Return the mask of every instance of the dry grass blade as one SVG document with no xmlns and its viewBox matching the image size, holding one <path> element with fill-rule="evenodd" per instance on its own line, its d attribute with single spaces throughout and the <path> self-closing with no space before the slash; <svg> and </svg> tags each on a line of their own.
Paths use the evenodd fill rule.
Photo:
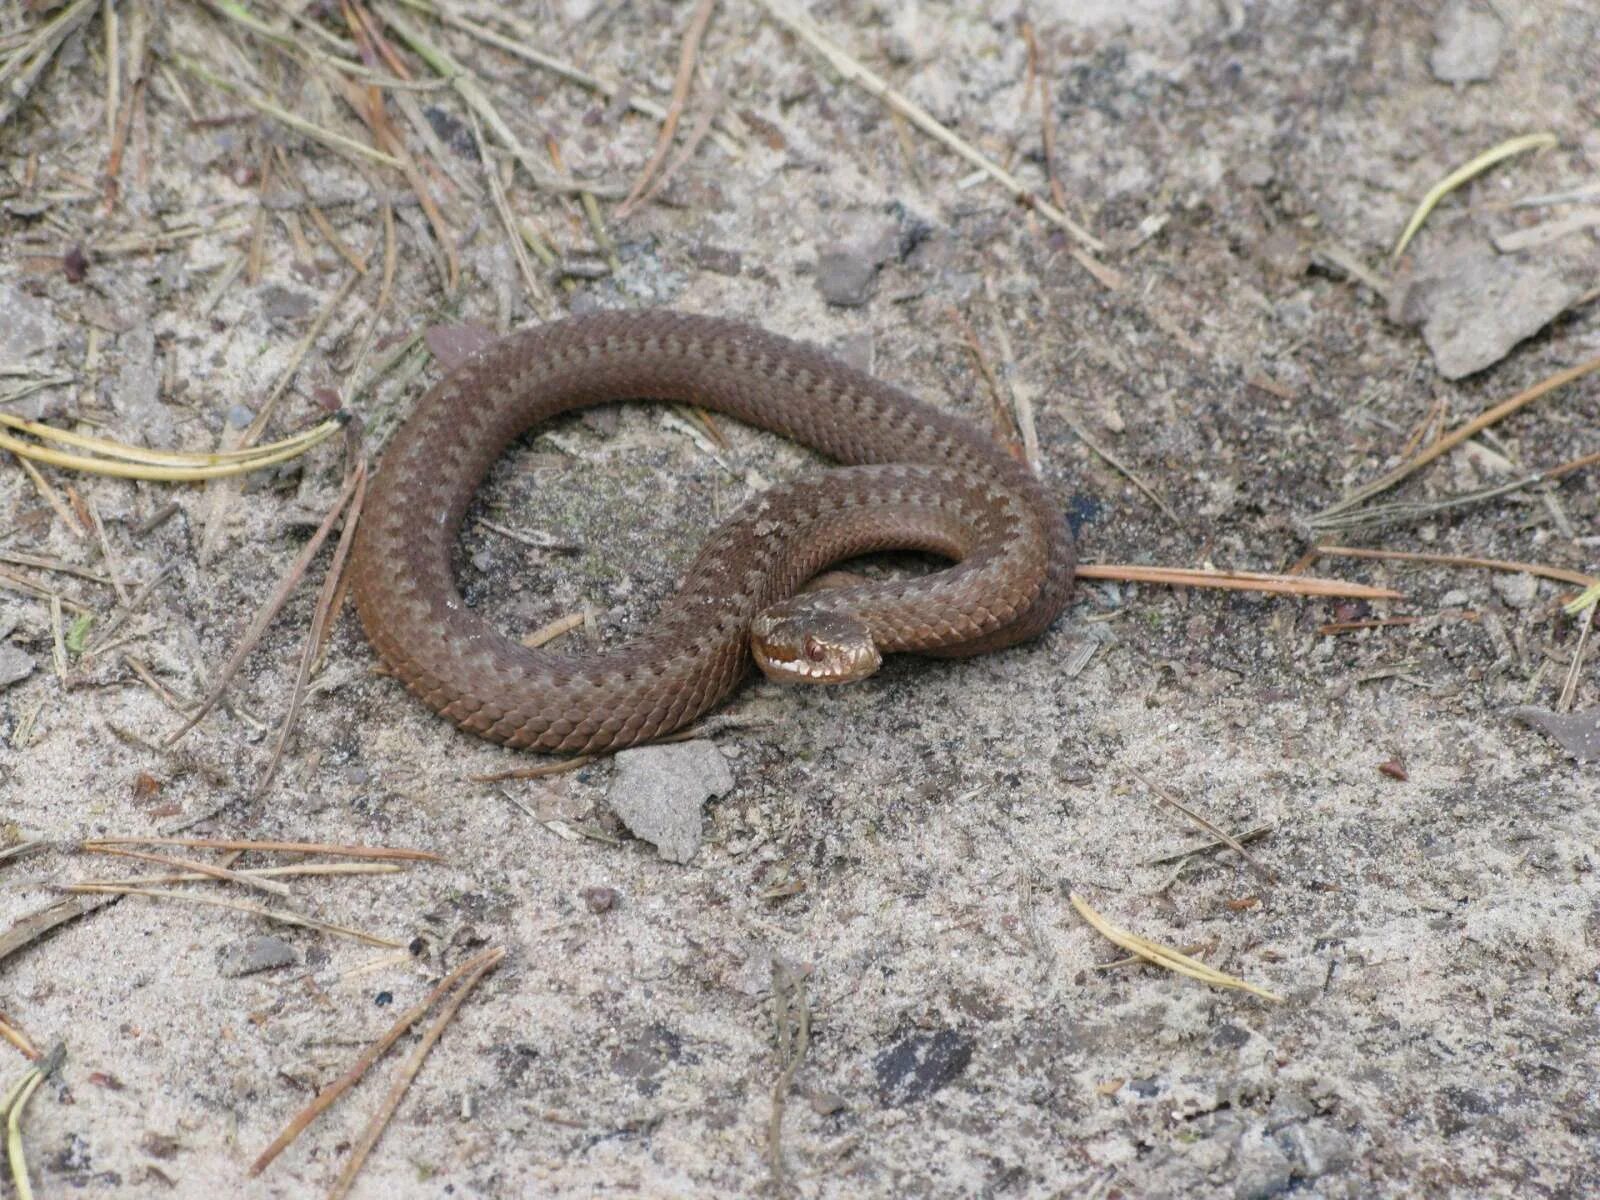
<svg viewBox="0 0 1600 1200">
<path fill-rule="evenodd" d="M 104 894 L 133 895 L 236 910 L 280 923 L 307 928 L 376 946 L 393 949 L 403 948 L 405 943 L 371 934 L 349 927 L 337 925 L 284 909 L 271 909 L 261 905 L 219 897 L 148 888 L 80 884 L 63 885 L 61 890 L 75 894 Z"/>
<path fill-rule="evenodd" d="M 1390 589 L 1343 581 L 1279 574 L 1201 569 L 1168 568 L 1136 565 L 1079 563 L 1074 570 L 1078 578 L 1150 583 L 1168 586 L 1201 587 L 1315 597 L 1332 597 L 1376 600 L 1405 598 L 1402 593 Z"/>
<path fill-rule="evenodd" d="M 449 7 L 435 2 L 429 10 L 439 20 L 528 62 L 550 71 L 571 82 L 626 105 L 633 111 L 658 121 L 664 121 L 668 115 L 665 107 L 635 93 L 632 89 L 610 83 L 569 63 L 538 51 L 528 44 L 505 36 L 486 26 L 468 19 Z M 733 157 L 741 157 L 744 148 L 736 139 L 718 129 L 710 135 L 723 150 Z M 515 27 L 522 23 L 507 10 L 496 14 L 498 18 Z"/>
<path fill-rule="evenodd" d="M 455 994 L 451 996 L 438 1016 L 425 1032 L 411 1055 L 403 1066 L 394 1084 L 351 1151 L 347 1164 L 329 1194 L 329 1200 L 341 1200 L 349 1191 L 371 1151 L 375 1146 L 426 1058 L 479 980 L 502 961 L 506 952 L 502 947 L 495 947 L 471 959 Z"/>
<path fill-rule="evenodd" d="M 1433 443 L 1416 457 L 1357 490 L 1313 518 L 1310 523 L 1315 528 L 1318 523 L 1357 506 L 1373 496 L 1390 489 L 1416 471 L 1480 432 L 1543 396 L 1600 368 L 1600 355 L 1556 373 L 1482 413 L 1477 417 Z"/>
<path fill-rule="evenodd" d="M 5 1019 L 4 1015 L 0 1013 L 0 1037 L 11 1044 L 28 1059 L 36 1061 L 41 1057 L 41 1053 L 23 1031 L 17 1028 Z"/>
<path fill-rule="evenodd" d="M 504 954 L 504 949 L 494 948 L 461 963 L 442 979 L 425 998 L 402 1014 L 381 1037 L 364 1051 L 350 1069 L 323 1090 L 294 1117 L 274 1141 L 269 1144 L 250 1166 L 249 1176 L 257 1176 L 308 1127 L 311 1122 L 358 1082 L 368 1069 L 459 981 L 492 957 L 496 964 Z"/>
<path fill-rule="evenodd" d="M 20 1078 L 0 1101 L 0 1113 L 6 1121 L 7 1156 L 17 1200 L 34 1200 L 21 1135 L 21 1118 L 30 1098 L 45 1079 L 56 1072 L 65 1057 L 65 1046 L 59 1043 L 43 1061 L 35 1064 Z"/>
<path fill-rule="evenodd" d="M 30 460 L 87 473 L 157 482 L 195 482 L 236 476 L 299 457 L 340 430 L 347 423 L 341 418 L 332 418 L 300 434 L 268 445 L 231 451 L 205 452 L 177 452 L 156 450 L 80 434 L 0 413 L 0 425 L 45 440 L 93 451 L 97 457 L 64 453 L 0 434 L 0 447 Z"/>
<path fill-rule="evenodd" d="M 478 114 L 503 145 L 509 148 L 537 187 L 557 194 L 578 194 L 586 191 L 612 199 L 620 194 L 620 189 L 590 181 L 580 181 L 551 171 L 537 162 L 511 130 L 474 76 L 444 51 L 429 40 L 418 27 L 391 5 L 375 6 L 386 22 L 436 72 L 448 80 L 467 105 Z"/>
<path fill-rule="evenodd" d="M 331 531 L 340 514 L 347 507 L 364 475 L 353 471 L 341 495 L 268 597 L 216 679 L 211 690 L 181 728 L 168 738 L 167 745 L 173 745 L 191 729 L 219 702 L 229 683 L 295 589 Z"/>
<path fill-rule="evenodd" d="M 684 38 L 672 95 L 651 157 L 635 182 L 627 197 L 616 210 L 616 219 L 621 220 L 631 214 L 646 194 L 655 175 L 668 155 L 692 83 L 699 46 L 715 5 L 715 0 L 699 0 Z"/>
<path fill-rule="evenodd" d="M 1448 193 L 1507 158 L 1526 151 L 1553 147 L 1560 142 L 1554 133 L 1543 132 L 1509 139 L 1484 152 L 1449 174 L 1431 188 L 1414 212 L 1397 241 L 1390 257 L 1398 258 L 1433 209 Z"/>
<path fill-rule="evenodd" d="M 504 188 L 496 161 L 485 140 L 480 122 L 475 112 L 469 112 L 472 130 L 488 183 L 494 207 L 505 229 L 510 247 L 522 277 L 530 307 L 542 318 L 548 319 L 551 310 L 549 300 L 528 257 L 524 242 Z"/>
<path fill-rule="evenodd" d="M 1025 203 L 1087 247 L 1097 252 L 1104 251 L 1105 245 L 1050 203 L 1037 196 L 1019 180 L 950 130 L 919 105 L 894 89 L 884 80 L 827 38 L 809 17 L 789 8 L 785 0 L 759 0 L 771 16 L 818 50 L 844 79 L 857 84 L 971 164 L 998 182 L 1017 199 Z"/>
<path fill-rule="evenodd" d="M 0 129 L 13 116 L 23 103 L 59 48 L 95 11 L 98 0 L 74 0 L 71 4 L 43 24 L 33 36 L 0 67 Z"/>
<path fill-rule="evenodd" d="M 809 1047 L 811 1017 L 805 977 L 775 959 L 773 965 L 773 985 L 772 994 L 780 1070 L 772 1086 L 768 1132 L 768 1155 L 771 1177 L 778 1195 L 785 1192 L 785 1170 L 782 1152 L 782 1130 L 787 1096 Z"/>
<path fill-rule="evenodd" d="M 1095 929 L 1113 943 L 1161 967 L 1196 979 L 1213 986 L 1242 990 L 1274 1002 L 1282 1002 L 1283 997 L 1213 968 L 1176 950 L 1110 924 L 1105 918 L 1074 893 L 1069 893 L 1069 900 L 1082 917 Z"/>
<path fill-rule="evenodd" d="M 257 879 L 284 877 L 327 877 L 348 875 L 397 874 L 405 870 L 400 865 L 389 863 L 309 863 L 262 868 L 246 868 L 235 873 Z M 196 872 L 168 873 L 170 874 L 79 880 L 82 884 L 115 887 L 165 886 L 180 883 L 212 881 L 215 876 Z"/>
<path fill-rule="evenodd" d="M 1587 588 L 1600 584 L 1594 577 L 1562 568 L 1524 562 L 1457 555 L 1320 545 L 1314 548 L 1316 554 L 1376 560 L 1407 561 L 1437 565 L 1487 569 L 1518 573 L 1526 573 Z"/>
<path fill-rule="evenodd" d="M 393 156 L 341 134 L 320 127 L 271 101 L 256 95 L 241 85 L 221 78 L 198 61 L 183 55 L 176 55 L 175 61 L 185 72 L 241 100 L 251 107 L 291 129 L 345 156 L 367 160 L 398 169 L 402 164 Z"/>
<path fill-rule="evenodd" d="M 248 875 L 223 867 L 190 859 L 133 849 L 100 845 L 84 844 L 81 848 L 90 853 L 98 853 L 155 863 L 202 875 L 216 880 L 235 883 L 280 897 L 287 897 L 292 893 L 286 885 Z"/>
<path fill-rule="evenodd" d="M 87 850 L 108 846 L 133 845 L 163 845 L 193 848 L 271 853 L 327 854 L 361 859 L 442 862 L 442 856 L 432 852 L 411 849 L 305 842 L 167 837 L 103 837 L 85 841 L 82 847 Z"/>
<path fill-rule="evenodd" d="M 1586 609 L 1594 607 L 1600 600 L 1600 581 L 1587 588 L 1574 599 L 1563 607 L 1569 615 L 1576 616 Z"/>
<path fill-rule="evenodd" d="M 454 295 L 459 284 L 460 266 L 454 239 L 414 158 L 388 119 L 381 94 L 375 86 L 363 89 L 351 81 L 341 81 L 340 90 L 346 101 L 367 125 L 375 140 L 386 147 L 401 162 L 401 169 L 432 229 L 445 263 L 444 284 L 447 295 Z M 364 11 L 346 2 L 344 9 L 346 21 L 364 56 L 373 59 L 382 56 L 396 73 L 409 80 L 410 72 L 406 65 L 382 37 L 371 17 Z M 416 111 L 422 130 L 433 133 L 412 97 L 401 97 L 401 110 Z M 386 226 L 386 243 L 391 238 Z"/>
</svg>

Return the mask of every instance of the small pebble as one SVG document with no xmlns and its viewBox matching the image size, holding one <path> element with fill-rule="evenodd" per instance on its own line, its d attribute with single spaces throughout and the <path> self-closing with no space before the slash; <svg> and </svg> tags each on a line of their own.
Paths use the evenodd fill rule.
<svg viewBox="0 0 1600 1200">
<path fill-rule="evenodd" d="M 1496 574 L 1493 579 L 1494 589 L 1507 606 L 1520 611 L 1530 608 L 1536 600 L 1538 591 L 1538 581 L 1529 573 Z"/>
<path fill-rule="evenodd" d="M 1458 0 L 1440 10 L 1434 25 L 1435 44 L 1429 57 L 1429 66 L 1436 79 L 1446 83 L 1462 84 L 1489 80 L 1493 77 L 1501 54 L 1505 36 L 1504 26 L 1493 13 L 1468 0 Z"/>
<path fill-rule="evenodd" d="M 15 646 L 0 646 L 0 688 L 5 688 L 26 678 L 33 672 L 36 666 L 36 660 L 30 655 Z"/>
<path fill-rule="evenodd" d="M 854 307 L 866 304 L 872 293 L 877 274 L 877 266 L 865 251 L 840 244 L 836 244 L 823 250 L 819 255 L 816 273 L 817 288 L 826 302 L 837 306 Z"/>
<path fill-rule="evenodd" d="M 258 935 L 224 948 L 220 953 L 220 970 L 223 977 L 235 978 L 283 966 L 293 965 L 299 962 L 298 952 L 290 943 L 272 935 Z"/>
</svg>

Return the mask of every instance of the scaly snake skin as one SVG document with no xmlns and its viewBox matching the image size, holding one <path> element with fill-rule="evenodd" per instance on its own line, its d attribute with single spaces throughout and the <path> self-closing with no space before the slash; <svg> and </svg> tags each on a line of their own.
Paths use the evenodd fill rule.
<svg viewBox="0 0 1600 1200">
<path fill-rule="evenodd" d="M 725 698 L 749 670 L 751 621 L 772 605 L 852 615 L 866 625 L 878 650 L 964 655 L 1009 645 L 1042 632 L 1066 604 L 1073 578 L 1073 546 L 1067 526 L 1032 473 L 974 427 L 803 344 L 733 321 L 650 310 L 578 317 L 517 332 L 473 354 L 425 395 L 386 449 L 357 532 L 352 567 L 353 590 L 363 627 L 385 664 L 422 700 L 466 730 L 514 747 L 563 752 L 600 752 L 659 737 L 690 722 Z M 453 578 L 450 556 L 468 506 L 492 465 L 514 439 L 560 412 L 612 401 L 645 399 L 698 405 L 787 436 L 843 462 L 856 465 L 769 489 L 744 506 L 698 555 L 671 601 L 643 635 L 618 647 L 577 658 L 526 648 L 495 630 L 465 605 Z M 842 558 L 884 549 L 925 550 L 957 561 L 925 576 L 810 592 L 790 601 L 806 582 Z"/>
</svg>

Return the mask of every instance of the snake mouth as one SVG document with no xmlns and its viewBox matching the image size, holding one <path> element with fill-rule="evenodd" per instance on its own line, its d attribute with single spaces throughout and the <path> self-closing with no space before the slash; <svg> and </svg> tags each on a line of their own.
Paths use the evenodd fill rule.
<svg viewBox="0 0 1600 1200">
<path fill-rule="evenodd" d="M 751 625 L 750 644 L 753 657 L 764 674 L 777 681 L 822 684 L 847 683 L 863 679 L 875 673 L 883 660 L 863 622 L 844 614 L 810 613 L 791 615 L 768 613 L 759 614 Z"/>
</svg>

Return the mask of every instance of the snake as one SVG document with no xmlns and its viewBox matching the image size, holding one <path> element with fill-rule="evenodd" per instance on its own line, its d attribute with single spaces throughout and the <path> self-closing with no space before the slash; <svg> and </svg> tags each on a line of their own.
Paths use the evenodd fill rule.
<svg viewBox="0 0 1600 1200">
<path fill-rule="evenodd" d="M 388 673 L 457 727 L 514 748 L 560 753 L 598 754 L 661 738 L 712 710 L 741 684 L 753 660 L 772 679 L 804 683 L 843 683 L 869 676 L 889 652 L 957 658 L 1011 646 L 1042 633 L 1067 604 L 1073 583 L 1074 547 L 1068 524 L 1033 471 L 984 431 L 814 347 L 739 321 L 659 309 L 586 313 L 523 328 L 477 348 L 427 391 L 391 436 L 371 481 L 351 547 L 350 585 L 362 626 Z M 464 601 L 451 560 L 463 521 L 492 466 L 515 441 L 561 413 L 620 400 L 694 405 L 785 436 L 843 464 L 766 488 L 744 503 L 699 551 L 654 619 L 626 641 L 576 656 L 530 647 L 502 633 Z M 811 587 L 837 563 L 881 551 L 918 551 L 949 562 L 925 573 Z"/>
</svg>

